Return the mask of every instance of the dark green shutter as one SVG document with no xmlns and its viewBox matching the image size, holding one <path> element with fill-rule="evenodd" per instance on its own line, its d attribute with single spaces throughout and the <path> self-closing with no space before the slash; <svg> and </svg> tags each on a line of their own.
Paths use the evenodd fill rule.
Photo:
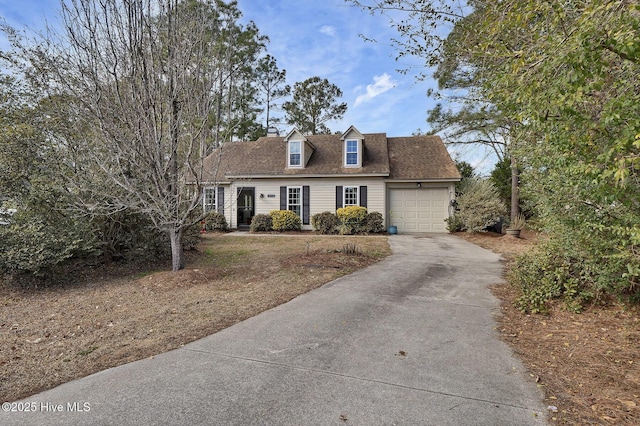
<svg viewBox="0 0 640 426">
<path fill-rule="evenodd" d="M 303 186 L 302 191 L 302 203 L 303 201 L 302 210 L 302 219 L 303 225 L 310 225 L 310 186 Z"/>
<path fill-rule="evenodd" d="M 224 187 L 218 187 L 217 190 L 216 202 L 217 206 L 217 212 L 221 214 L 224 214 L 224 201 L 225 203 L 224 196 Z"/>
<path fill-rule="evenodd" d="M 343 207 L 343 186 L 336 186 L 336 210 Z"/>
<path fill-rule="evenodd" d="M 366 208 L 367 206 L 367 186 L 360 186 L 359 191 L 359 205 Z"/>
<path fill-rule="evenodd" d="M 285 186 L 281 186 L 280 189 L 280 210 L 286 210 L 287 208 L 287 187 Z"/>
</svg>

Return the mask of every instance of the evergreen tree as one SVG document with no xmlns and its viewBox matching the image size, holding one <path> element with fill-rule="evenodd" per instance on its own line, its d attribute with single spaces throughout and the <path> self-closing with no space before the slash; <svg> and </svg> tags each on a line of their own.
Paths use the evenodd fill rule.
<svg viewBox="0 0 640 426">
<path fill-rule="evenodd" d="M 296 126 L 303 134 L 330 134 L 331 130 L 326 126 L 326 122 L 332 120 L 338 120 L 342 118 L 347 109 L 346 103 L 338 103 L 337 99 L 342 97 L 342 91 L 336 86 L 325 79 L 318 77 L 312 77 L 302 82 L 294 83 L 292 100 L 284 103 L 283 107 L 287 114 L 287 123 Z"/>
</svg>

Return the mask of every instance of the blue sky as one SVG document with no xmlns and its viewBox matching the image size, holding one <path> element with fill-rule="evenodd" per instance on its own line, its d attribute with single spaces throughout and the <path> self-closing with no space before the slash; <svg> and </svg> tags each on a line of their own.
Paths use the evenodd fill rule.
<svg viewBox="0 0 640 426">
<path fill-rule="evenodd" d="M 329 81 L 341 88 L 348 110 L 341 122 L 328 124 L 332 130 L 346 130 L 352 123 L 362 132 L 385 132 L 390 136 L 407 136 L 420 128 L 425 131 L 428 126 L 425 120 L 429 100 L 426 96 L 427 84 L 415 82 L 413 77 L 400 74 L 395 69 L 405 66 L 396 62 L 395 53 L 388 42 L 395 33 L 385 18 L 371 15 L 349 5 L 342 0 L 308 1 L 278 0 L 274 1 L 238 0 L 245 19 L 253 20 L 261 31 L 270 38 L 269 51 L 277 60 L 280 67 L 286 69 L 289 82 L 301 81 L 316 75 Z M 365 42 L 359 34 L 375 38 L 377 43 Z"/>
<path fill-rule="evenodd" d="M 436 85 L 433 81 L 417 82 L 412 74 L 404 75 L 396 70 L 411 65 L 419 65 L 419 60 L 404 59 L 400 62 L 396 62 L 396 53 L 389 40 L 397 35 L 386 17 L 371 15 L 340 0 L 238 0 L 238 5 L 243 14 L 243 22 L 254 21 L 262 34 L 269 37 L 268 53 L 275 57 L 281 69 L 286 69 L 288 84 L 292 85 L 313 76 L 324 78 L 341 88 L 348 109 L 342 121 L 327 123 L 331 131 L 343 131 L 353 124 L 363 133 L 383 132 L 390 136 L 408 136 L 420 129 L 425 132 L 430 127 L 426 121 L 427 110 L 434 106 L 434 101 L 426 96 L 427 89 Z M 33 28 L 40 28 L 46 20 L 54 24 L 58 19 L 59 0 L 0 0 L 0 15 L 12 25 L 27 25 Z M 461 158 L 481 168 L 487 159 L 478 151 L 460 152 Z M 376 39 L 377 43 L 365 42 L 360 34 Z M 6 47 L 6 42 L 0 39 L 0 49 Z M 288 125 L 282 125 L 281 131 L 289 131 Z M 450 147 L 450 153 L 455 154 L 457 150 Z"/>
</svg>

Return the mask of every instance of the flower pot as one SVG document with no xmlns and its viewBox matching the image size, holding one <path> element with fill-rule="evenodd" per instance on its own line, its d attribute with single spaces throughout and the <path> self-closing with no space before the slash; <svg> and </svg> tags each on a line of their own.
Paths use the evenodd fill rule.
<svg viewBox="0 0 640 426">
<path fill-rule="evenodd" d="M 521 230 L 519 229 L 511 229 L 507 228 L 506 230 L 506 234 L 514 237 L 519 238 L 520 236 Z"/>
<path fill-rule="evenodd" d="M 397 234 L 397 226 L 389 226 L 387 232 L 388 230 L 388 234 Z"/>
</svg>

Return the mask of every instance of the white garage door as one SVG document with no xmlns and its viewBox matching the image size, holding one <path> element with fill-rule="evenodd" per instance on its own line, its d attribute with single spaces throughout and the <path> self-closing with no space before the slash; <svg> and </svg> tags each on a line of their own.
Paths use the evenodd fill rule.
<svg viewBox="0 0 640 426">
<path fill-rule="evenodd" d="M 444 220 L 448 215 L 448 205 L 449 197 L 447 188 L 418 188 L 414 189 L 390 189 L 390 208 L 392 215 L 390 219 L 391 224 L 397 226 L 399 233 L 406 232 L 446 232 L 446 224 Z"/>
</svg>

